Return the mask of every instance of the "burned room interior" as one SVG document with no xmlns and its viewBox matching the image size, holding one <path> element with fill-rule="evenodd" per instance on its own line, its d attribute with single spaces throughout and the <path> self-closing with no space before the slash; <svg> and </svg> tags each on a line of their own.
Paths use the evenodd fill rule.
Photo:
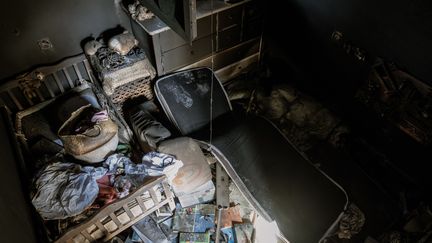
<svg viewBox="0 0 432 243">
<path fill-rule="evenodd" d="M 19 0 L 2 3 L 0 79 L 1 141 L 2 145 L 0 215 L 1 242 L 12 242 L 211 243 L 250 243 L 254 242 L 329 243 L 432 243 L 432 200 L 431 196 L 432 90 L 432 4 L 425 0 L 374 1 L 370 0 L 294 0 L 278 1 L 250 0 L 111 0 L 39 1 Z"/>
</svg>

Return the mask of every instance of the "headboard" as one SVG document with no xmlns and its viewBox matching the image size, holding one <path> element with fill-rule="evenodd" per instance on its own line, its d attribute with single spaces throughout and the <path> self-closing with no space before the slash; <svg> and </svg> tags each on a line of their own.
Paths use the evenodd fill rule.
<svg viewBox="0 0 432 243">
<path fill-rule="evenodd" d="M 48 100 L 56 97 L 62 94 L 80 84 L 83 80 L 87 80 L 93 83 L 93 77 L 91 68 L 84 54 L 81 54 L 76 56 L 64 59 L 64 60 L 54 65 L 41 67 L 20 75 L 13 79 L 8 81 L 0 86 L 0 106 L 4 105 L 13 113 L 15 113 Z"/>
</svg>

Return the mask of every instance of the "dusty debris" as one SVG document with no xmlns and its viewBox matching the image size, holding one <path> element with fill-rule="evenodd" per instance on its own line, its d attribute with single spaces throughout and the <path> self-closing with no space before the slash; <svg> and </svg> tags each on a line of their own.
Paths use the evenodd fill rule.
<svg viewBox="0 0 432 243">
<path fill-rule="evenodd" d="M 229 228 L 233 227 L 234 222 L 236 224 L 241 223 L 243 222 L 242 217 L 240 213 L 240 207 L 238 206 L 232 206 L 234 207 L 230 207 L 222 211 L 221 220 L 221 228 Z"/>
<path fill-rule="evenodd" d="M 111 38 L 108 42 L 108 47 L 112 49 L 114 51 L 123 56 L 128 54 L 134 47 L 138 45 L 138 42 L 132 34 L 128 33 L 124 33 L 115 36 Z"/>
<path fill-rule="evenodd" d="M 228 90 L 231 99 L 242 103 L 244 108 L 249 112 L 252 112 L 267 118 L 277 125 L 287 138 L 297 146 L 300 150 L 305 151 L 311 148 L 319 141 L 327 141 L 335 147 L 340 147 L 344 145 L 346 136 L 349 132 L 348 127 L 343 124 L 339 118 L 329 110 L 315 100 L 300 92 L 290 85 L 282 84 L 284 85 L 276 85 L 268 91 L 261 89 L 257 89 L 253 93 L 250 87 L 243 87 L 247 90 L 243 90 L 235 85 L 233 91 Z M 241 102 L 247 102 L 245 105 Z"/>
<path fill-rule="evenodd" d="M 192 207 L 182 208 L 177 208 L 174 217 L 173 226 L 173 230 L 180 232 L 197 233 L 205 233 L 206 231 L 215 227 L 215 209 L 216 209 L 215 205 L 209 204 L 199 204 Z"/>
<path fill-rule="evenodd" d="M 133 19 L 137 19 L 139 21 L 143 21 L 149 19 L 154 18 L 155 15 L 149 10 L 145 7 L 141 5 L 139 1 L 135 1 L 134 3 L 128 5 L 128 10 L 131 15 L 131 16 Z"/>
<path fill-rule="evenodd" d="M 341 239 L 351 239 L 354 235 L 359 233 L 363 227 L 364 224 L 366 219 L 364 213 L 355 205 L 351 203 L 348 207 L 348 209 L 343 213 L 342 217 L 339 222 L 339 229 L 337 233 L 338 237 Z"/>
<path fill-rule="evenodd" d="M 87 42 L 84 46 L 84 50 L 85 54 L 90 56 L 95 55 L 99 48 L 103 46 L 102 45 L 99 41 L 95 40 L 94 40 Z"/>
<path fill-rule="evenodd" d="M 164 243 L 168 243 L 169 241 L 165 234 L 163 232 L 159 225 L 150 217 L 149 216 L 134 224 L 132 227 L 134 231 L 142 241 L 143 242 L 153 242 Z"/>
<path fill-rule="evenodd" d="M 208 233 L 180 233 L 179 236 L 179 242 L 182 243 L 191 243 L 189 242 L 198 243 L 209 243 L 210 241 L 210 234 Z"/>
<path fill-rule="evenodd" d="M 249 243 L 253 242 L 252 239 L 254 228 L 252 224 L 250 223 L 245 223 L 241 224 L 238 224 L 234 225 L 234 227 L 235 241 L 238 243 Z"/>
</svg>

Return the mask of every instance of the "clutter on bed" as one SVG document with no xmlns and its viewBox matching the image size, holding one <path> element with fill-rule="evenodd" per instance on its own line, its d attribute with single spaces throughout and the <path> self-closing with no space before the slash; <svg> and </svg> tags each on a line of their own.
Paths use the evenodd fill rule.
<svg viewBox="0 0 432 243">
<path fill-rule="evenodd" d="M 83 139 L 75 149 L 65 137 L 80 134 L 97 140 L 89 144 L 97 143 L 103 147 L 104 143 L 110 140 L 110 136 L 104 135 L 104 122 L 114 123 L 105 111 L 88 105 L 78 108 L 62 125 L 58 134 L 65 151 L 65 156 L 55 156 L 58 160 L 45 166 L 35 175 L 35 190 L 32 201 L 36 209 L 45 220 L 51 239 L 61 242 L 72 240 L 76 242 L 106 240 L 115 236 L 131 226 L 135 236 L 143 242 L 168 242 L 173 239 L 181 241 L 195 240 L 207 242 L 214 236 L 216 220 L 215 187 L 213 182 L 215 171 L 215 164 L 210 165 L 199 144 L 190 138 L 184 137 L 161 141 L 156 151 L 144 153 L 139 161 L 133 161 L 129 149 L 122 144 L 117 143 L 107 154 L 105 149 L 96 156 L 77 156 L 79 149 L 88 149 L 92 146 L 81 146 L 87 142 Z M 238 206 L 228 208 L 222 219 L 224 236 L 234 238 L 233 229 L 235 224 L 242 224 L 243 220 Z M 174 196 L 180 203 L 174 207 Z M 91 163 L 85 166 L 79 164 L 83 162 Z M 101 160 L 103 163 L 92 163 Z"/>
<path fill-rule="evenodd" d="M 225 242 L 235 242 L 236 227 L 245 228 L 244 224 L 253 225 L 255 214 L 252 207 L 229 178 L 225 178 L 228 189 L 219 193 L 226 201 L 227 207 L 218 222 L 217 215 L 216 181 L 217 159 L 191 137 L 178 137 L 159 122 L 158 110 L 152 102 L 132 102 L 125 113 L 132 128 L 136 141 L 125 135 L 130 129 L 108 101 L 116 101 L 115 93 L 121 85 L 114 88 L 114 93 L 108 98 L 95 83 L 82 80 L 72 90 L 17 113 L 16 130 L 28 156 L 26 162 L 33 178 L 31 197 L 33 205 L 41 217 L 49 239 L 56 242 L 105 242 L 109 240 L 129 242 L 206 242 L 215 241 L 218 229 Z M 108 44 L 92 42 L 86 45 L 86 54 L 95 58 L 104 56 L 98 64 L 105 75 L 133 65 L 144 57 L 129 35 L 122 34 L 111 40 Z M 149 86 L 145 86 L 145 92 L 139 91 L 141 96 L 150 97 L 145 94 L 153 94 Z M 209 88 L 203 86 L 200 91 L 204 97 Z M 137 84 L 133 81 L 127 84 L 134 90 Z M 133 100 L 133 94 L 128 94 L 125 100 Z M 188 98 L 178 94 L 181 102 Z M 105 87 L 109 91 L 109 80 Z"/>
<path fill-rule="evenodd" d="M 17 116 L 23 145 L 32 148 L 29 152 L 35 152 L 34 148 L 36 144 L 41 147 L 43 141 L 48 144 L 52 143 L 59 147 L 55 152 L 49 153 L 47 148 L 40 148 L 38 151 L 42 155 L 31 158 L 36 162 L 34 168 L 34 180 L 32 198 L 33 205 L 45 221 L 49 238 L 61 242 L 67 238 L 76 238 L 78 242 L 82 242 L 81 238 L 92 241 L 106 237 L 112 237 L 129 227 L 124 223 L 128 221 L 130 225 L 166 204 L 174 208 L 173 197 L 163 173 L 171 177 L 175 175 L 176 171 L 162 169 L 171 165 L 181 166 L 181 162 L 168 155 L 172 164 L 154 164 L 159 173 L 152 173 L 152 162 L 157 163 L 156 155 L 144 157 L 148 167 L 140 167 L 141 161 L 137 164 L 131 161 L 127 155 L 119 154 L 120 151 L 131 155 L 130 146 L 126 144 L 119 144 L 118 130 L 121 126 L 117 123 L 118 119 L 111 119 L 111 115 L 98 104 L 90 104 L 85 95 L 82 103 L 76 99 L 82 97 L 80 92 L 88 90 L 88 86 L 71 95 L 67 94 L 56 99 L 43 103 L 32 109 L 23 111 Z M 162 179 L 152 187 L 144 187 L 158 178 L 160 174 Z M 86 224 L 88 228 L 85 230 L 95 231 L 93 235 L 81 230 Z M 69 119 L 57 119 L 63 117 L 56 114 L 64 114 Z M 102 224 L 97 223 L 97 219 L 103 219 Z M 117 211 L 120 215 L 110 215 Z M 94 95 L 90 100 L 97 99 Z M 135 199 L 138 195 L 142 199 Z M 125 218 L 125 213 L 129 218 Z M 116 226 L 118 222 L 122 223 Z"/>
</svg>

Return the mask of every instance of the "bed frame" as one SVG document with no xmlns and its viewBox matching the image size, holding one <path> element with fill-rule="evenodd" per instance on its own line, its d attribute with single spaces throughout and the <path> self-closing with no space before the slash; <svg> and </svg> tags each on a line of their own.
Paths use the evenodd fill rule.
<svg viewBox="0 0 432 243">
<path fill-rule="evenodd" d="M 103 91 L 93 72 L 85 55 L 83 54 L 67 58 L 55 65 L 40 67 L 20 75 L 13 79 L 8 81 L 0 86 L 0 106 L 5 106 L 12 116 L 16 116 L 14 133 L 25 149 L 25 141 L 17 130 L 20 126 L 20 119 L 28 113 L 39 109 L 46 103 L 50 103 L 67 91 L 91 84 L 96 89 L 97 97 L 104 106 L 108 105 L 122 124 L 129 130 L 126 123 L 114 107 L 110 99 Z M 104 207 L 82 223 L 70 228 L 59 237 L 55 242 L 94 242 L 107 241 L 145 217 L 154 212 L 158 212 L 163 207 L 168 207 L 171 212 L 175 209 L 174 197 L 169 187 L 166 176 L 151 178 L 126 197 Z"/>
</svg>

